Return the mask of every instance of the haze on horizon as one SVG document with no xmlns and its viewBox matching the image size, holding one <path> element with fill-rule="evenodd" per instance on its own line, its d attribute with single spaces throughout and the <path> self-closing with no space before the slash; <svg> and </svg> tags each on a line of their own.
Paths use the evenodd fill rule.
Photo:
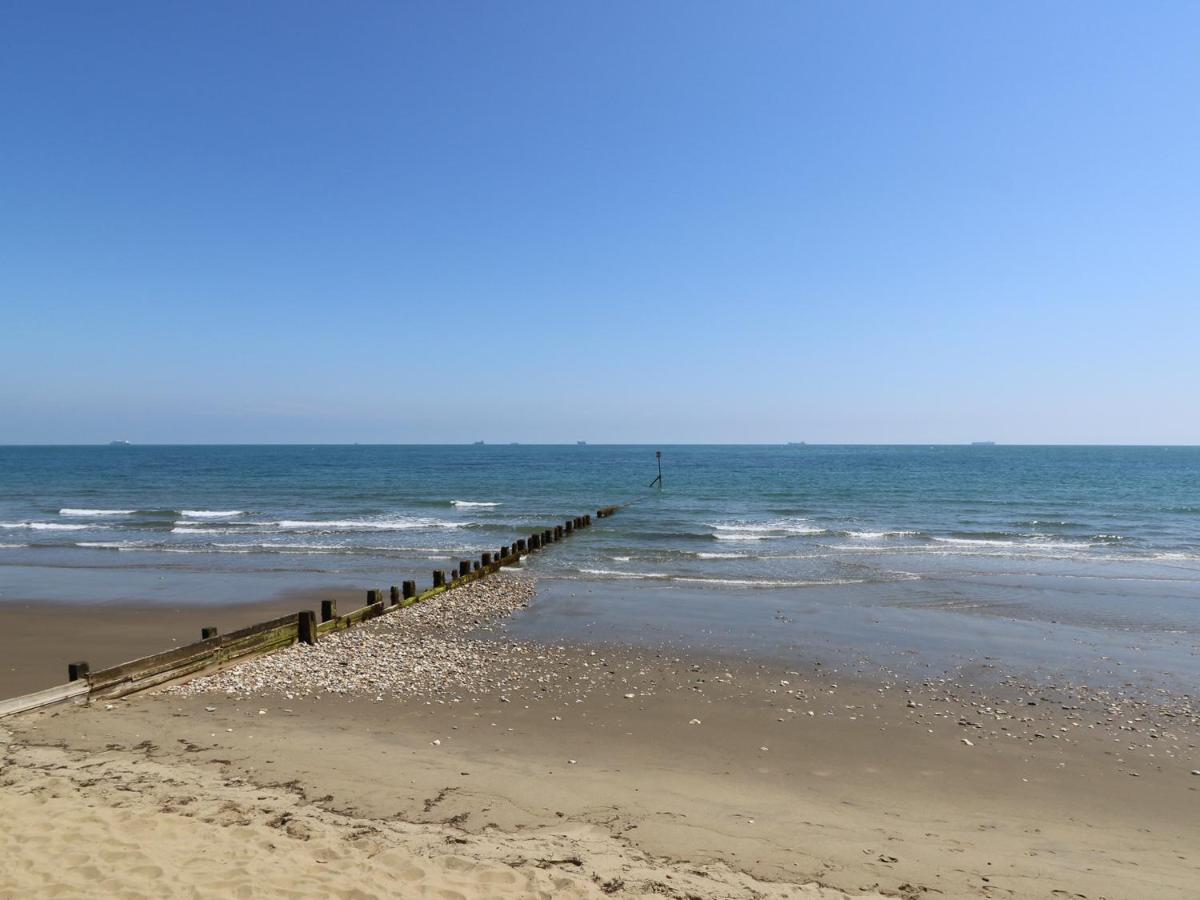
<svg viewBox="0 0 1200 900">
<path fill-rule="evenodd" d="M 348 14 L 318 4 L 8 4 L 0 16 L 0 443 L 342 443 L 533 442 L 1088 443 L 1199 444 L 1200 227 L 1199 6 L 1183 3 L 969 4 L 362 4 Z"/>
</svg>

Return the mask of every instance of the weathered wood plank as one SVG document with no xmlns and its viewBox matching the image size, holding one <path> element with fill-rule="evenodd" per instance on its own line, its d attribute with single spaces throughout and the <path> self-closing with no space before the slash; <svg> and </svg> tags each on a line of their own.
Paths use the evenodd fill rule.
<svg viewBox="0 0 1200 900">
<path fill-rule="evenodd" d="M 83 679 L 20 696 L 0 701 L 0 718 L 44 707 L 78 698 L 78 702 L 82 702 L 89 689 L 87 681 Z"/>
<path fill-rule="evenodd" d="M 288 624 L 295 624 L 298 615 L 293 613 L 281 617 L 244 628 L 225 635 L 225 640 L 234 640 L 266 631 L 270 631 Z"/>
<path fill-rule="evenodd" d="M 138 677 L 150 671 L 159 671 L 184 662 L 197 655 L 214 652 L 223 640 L 229 640 L 225 637 L 215 637 L 160 653 L 126 662 L 103 670 L 91 673 L 87 676 L 88 682 L 93 689 L 100 688 L 134 677 Z"/>
</svg>

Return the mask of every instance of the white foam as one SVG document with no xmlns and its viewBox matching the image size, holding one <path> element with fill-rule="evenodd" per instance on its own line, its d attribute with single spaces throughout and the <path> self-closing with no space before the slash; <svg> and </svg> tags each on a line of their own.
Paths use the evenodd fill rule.
<svg viewBox="0 0 1200 900">
<path fill-rule="evenodd" d="M 502 504 L 498 502 L 472 501 L 458 500 L 450 500 L 451 506 L 460 507 L 496 507 Z"/>
<path fill-rule="evenodd" d="M 583 568 L 579 570 L 580 574 L 623 579 L 643 579 L 668 580 L 680 582 L 713 585 L 759 587 L 802 587 L 831 586 L 866 583 L 867 579 L 795 580 L 746 579 L 699 577 L 676 575 L 657 572 L 633 572 L 604 569 Z"/>
<path fill-rule="evenodd" d="M 218 511 L 206 510 L 181 510 L 181 514 L 186 518 L 199 519 L 209 519 L 230 518 L 245 515 L 245 511 L 235 510 Z"/>
<path fill-rule="evenodd" d="M 27 544 L 10 543 L 0 543 L 0 549 L 21 549 L 29 547 Z"/>
<path fill-rule="evenodd" d="M 1004 553 L 1003 548 L 1018 548 L 1021 552 L 1053 550 L 1087 550 L 1094 546 L 1086 542 L 1058 541 L 1034 538 L 1020 540 L 1002 539 L 968 538 L 934 538 L 935 542 L 956 546 L 995 549 Z"/>
<path fill-rule="evenodd" d="M 631 561 L 632 557 L 628 556 L 612 556 L 613 561 L 623 562 L 627 562 Z"/>
<path fill-rule="evenodd" d="M 47 523 L 39 522 L 23 522 L 19 523 L 0 523 L 0 528 L 9 529 L 25 529 L 47 531 L 69 531 L 86 530 L 92 526 L 83 524 Z"/>
<path fill-rule="evenodd" d="M 810 587 L 846 585 L 867 583 L 867 579 L 855 579 L 807 580 L 735 579 L 711 578 L 678 576 L 673 579 L 680 582 L 757 587 Z"/>
<path fill-rule="evenodd" d="M 846 532 L 847 536 L 854 539 L 870 540 L 873 539 L 883 539 L 895 537 L 900 537 L 917 536 L 921 532 L 912 530 L 897 530 L 895 531 L 852 531 Z"/>
<path fill-rule="evenodd" d="M 453 522 L 420 517 L 386 519 L 305 520 L 284 520 L 273 524 L 283 530 L 305 531 L 346 530 L 378 530 L 382 531 L 442 528 L 458 528 L 467 523 Z"/>
<path fill-rule="evenodd" d="M 136 510 L 91 509 L 83 508 L 63 508 L 59 510 L 59 515 L 70 517 L 104 517 L 130 515 L 134 514 Z"/>
<path fill-rule="evenodd" d="M 790 518 L 763 522 L 756 522 L 740 520 L 720 523 L 705 523 L 714 530 L 714 537 L 719 540 L 753 540 L 776 539 L 792 536 L 828 534 L 827 529 L 813 525 L 804 519 Z"/>
<path fill-rule="evenodd" d="M 698 552 L 694 554 L 697 558 L 704 559 L 743 559 L 754 558 L 754 554 L 731 552 L 733 553 L 713 552 Z"/>
<path fill-rule="evenodd" d="M 145 542 L 133 541 L 91 542 L 82 541 L 76 543 L 76 547 L 98 549 L 111 549 L 118 550 L 139 549 L 146 546 Z"/>
<path fill-rule="evenodd" d="M 603 576 L 608 577 L 637 579 L 641 578 L 656 579 L 666 579 L 672 577 L 666 573 L 644 572 L 630 572 L 617 570 L 584 568 L 579 570 L 582 574 Z"/>
</svg>

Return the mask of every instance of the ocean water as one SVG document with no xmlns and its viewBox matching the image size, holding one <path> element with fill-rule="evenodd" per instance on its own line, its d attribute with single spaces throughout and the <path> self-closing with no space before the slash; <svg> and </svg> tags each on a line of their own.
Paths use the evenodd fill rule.
<svg viewBox="0 0 1200 900">
<path fill-rule="evenodd" d="M 1145 617 L 1190 629 L 1200 592 L 1200 447 L 835 446 L 664 446 L 664 488 L 648 488 L 656 472 L 653 446 L 478 446 L 166 446 L 0 447 L 0 598 L 201 601 L 263 595 L 265 585 L 395 583 L 408 576 L 427 583 L 431 569 L 496 548 L 532 531 L 611 503 L 630 503 L 618 515 L 527 563 L 544 578 L 653 583 L 660 586 L 790 592 L 837 586 L 907 585 L 905 595 L 971 605 L 972 585 L 1050 579 L 1058 586 L 1077 578 L 1094 587 L 1095 599 L 1077 601 L 1094 616 Z M 1036 597 L 1023 588 L 1019 602 L 1036 605 Z"/>
</svg>

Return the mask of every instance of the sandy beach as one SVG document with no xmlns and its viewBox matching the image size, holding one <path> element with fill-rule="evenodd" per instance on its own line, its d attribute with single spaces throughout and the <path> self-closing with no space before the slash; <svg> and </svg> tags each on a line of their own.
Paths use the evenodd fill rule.
<svg viewBox="0 0 1200 900">
<path fill-rule="evenodd" d="M 608 645 L 538 643 L 509 637 L 505 617 L 525 604 L 536 588 L 522 577 L 505 575 L 337 635 L 162 691 L 89 707 L 53 709 L 7 720 L 1 815 L 7 895 L 152 896 L 161 877 L 179 888 L 203 881 L 196 895 L 513 896 L 841 897 L 846 896 L 1191 897 L 1200 878 L 1200 794 L 1198 722 L 1187 700 L 1136 701 L 1085 688 L 1051 690 L 1001 678 L 988 690 L 937 680 L 911 683 L 888 672 L 837 672 L 817 663 L 696 655 Z"/>
</svg>

